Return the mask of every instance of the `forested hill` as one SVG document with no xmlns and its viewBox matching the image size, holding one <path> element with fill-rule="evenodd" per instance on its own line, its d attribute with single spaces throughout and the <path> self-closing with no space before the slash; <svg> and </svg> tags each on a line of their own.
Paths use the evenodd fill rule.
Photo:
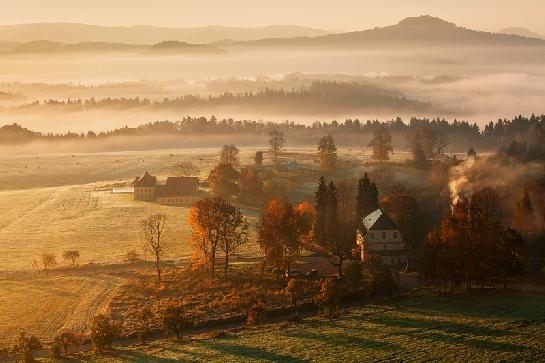
<svg viewBox="0 0 545 363">
<path fill-rule="evenodd" d="M 233 107 L 240 111 L 258 111 L 262 113 L 275 114 L 287 113 L 291 114 L 326 115 L 338 112 L 359 111 L 379 112 L 383 111 L 403 113 L 411 112 L 418 113 L 429 111 L 431 106 L 427 103 L 409 99 L 400 92 L 368 83 L 350 83 L 315 81 L 308 87 L 288 91 L 281 89 L 266 89 L 258 92 L 226 93 L 216 96 L 208 96 L 186 95 L 174 98 L 166 98 L 160 101 L 152 101 L 146 98 L 128 98 L 82 99 L 73 99 L 65 101 L 51 100 L 43 102 L 38 101 L 20 106 L 26 109 L 54 108 L 58 110 L 77 111 L 112 108 L 121 109 L 141 108 L 154 109 L 190 110 L 206 108 L 210 110 L 217 110 L 227 107 Z"/>
<path fill-rule="evenodd" d="M 458 47 L 465 46 L 502 46 L 506 47 L 521 46 L 534 46 L 545 47 L 545 40 L 510 34 L 494 33 L 467 29 L 441 19 L 425 15 L 425 16 L 407 18 L 395 25 L 354 32 L 332 34 L 315 37 L 302 37 L 289 39 L 275 38 L 235 43 L 240 46 L 291 46 L 299 47 L 304 46 L 327 47 L 333 48 L 340 47 L 351 47 L 355 48 L 366 47 L 407 47 L 430 46 L 445 47 L 454 46 Z"/>
</svg>

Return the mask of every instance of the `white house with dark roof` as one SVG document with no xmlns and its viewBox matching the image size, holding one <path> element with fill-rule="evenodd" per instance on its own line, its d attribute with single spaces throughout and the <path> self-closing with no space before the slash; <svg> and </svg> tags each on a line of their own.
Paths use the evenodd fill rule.
<svg viewBox="0 0 545 363">
<path fill-rule="evenodd" d="M 382 259 L 383 264 L 389 266 L 401 266 L 405 265 L 407 260 L 406 253 L 406 245 L 396 223 L 386 214 L 381 209 L 377 209 L 364 217 L 362 221 L 362 226 L 358 232 L 357 242 L 361 249 L 361 254 L 363 262 L 370 255 L 379 255 Z"/>
</svg>

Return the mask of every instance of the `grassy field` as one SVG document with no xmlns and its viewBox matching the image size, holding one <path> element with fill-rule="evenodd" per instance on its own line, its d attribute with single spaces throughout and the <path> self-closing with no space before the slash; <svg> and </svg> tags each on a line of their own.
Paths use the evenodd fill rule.
<svg viewBox="0 0 545 363">
<path fill-rule="evenodd" d="M 0 255 L 0 271 L 13 270 L 29 270 L 33 268 L 33 262 L 41 253 L 54 253 L 59 257 L 65 251 L 71 249 L 80 251 L 82 264 L 90 262 L 119 262 L 130 249 L 142 250 L 138 224 L 141 219 L 153 213 L 166 213 L 171 221 L 171 247 L 167 258 L 181 258 L 190 255 L 189 237 L 191 232 L 187 222 L 189 206 L 183 207 L 161 206 L 156 204 L 133 201 L 130 195 L 111 194 L 111 187 L 117 183 L 127 183 L 147 170 L 161 178 L 174 174 L 174 165 L 189 160 L 198 167 L 201 179 L 205 179 L 210 170 L 217 161 L 217 150 L 201 149 L 197 150 L 167 150 L 144 152 L 107 153 L 64 155 L 15 156 L 2 158 L 2 168 L 0 172 Z M 346 172 L 346 178 L 358 177 L 365 169 L 363 163 L 369 160 L 368 152 L 340 150 L 339 157 L 343 160 L 351 160 L 351 166 Z M 286 160 L 297 160 L 308 168 L 318 168 L 313 149 L 291 149 L 282 157 Z M 302 179 L 297 188 L 291 188 L 291 193 L 298 193 L 295 197 L 312 196 L 318 178 L 317 174 Z M 241 164 L 250 163 L 256 149 L 249 148 L 241 150 Z M 398 167 L 397 175 L 406 180 L 419 181 L 418 175 Z M 249 208 L 243 208 L 243 213 L 254 221 L 259 211 Z M 402 160 L 407 155 L 396 154 L 397 159 Z"/>
<path fill-rule="evenodd" d="M 296 362 L 416 361 L 474 362 L 491 361 L 545 361 L 545 293 L 531 292 L 499 291 L 495 292 L 482 292 L 450 299 L 422 298 L 409 298 L 393 304 L 351 308 L 333 321 L 316 318 L 306 320 L 299 324 L 283 324 L 231 333 L 220 339 L 195 338 L 181 343 L 169 340 L 157 341 L 146 347 L 119 347 L 114 353 L 95 357 L 87 355 L 81 356 L 76 360 L 110 363 L 117 362 Z"/>
<path fill-rule="evenodd" d="M 111 276 L 98 275 L 86 276 L 52 276 L 48 278 L 44 276 L 29 276 L 29 274 L 13 273 L 0 275 L 0 318 L 0 348 L 11 347 L 16 334 L 20 331 L 24 330 L 42 339 L 50 340 L 59 330 L 64 328 L 76 331 L 87 329 L 90 318 L 102 309 L 106 308 L 110 297 L 121 283 L 121 279 Z"/>
</svg>

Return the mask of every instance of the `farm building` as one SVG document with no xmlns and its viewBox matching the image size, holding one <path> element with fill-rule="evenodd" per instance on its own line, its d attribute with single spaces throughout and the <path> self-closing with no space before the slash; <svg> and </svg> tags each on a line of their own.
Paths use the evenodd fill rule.
<svg viewBox="0 0 545 363">
<path fill-rule="evenodd" d="M 405 265 L 407 260 L 406 253 L 406 246 L 402 236 L 396 223 L 386 214 L 381 209 L 377 209 L 364 217 L 362 221 L 363 226 L 358 232 L 357 240 L 358 244 L 361 248 L 362 260 L 364 260 L 370 255 L 379 255 L 382 259 L 383 264 L 389 266 L 401 266 Z"/>
<path fill-rule="evenodd" d="M 141 177 L 136 179 L 134 183 L 134 200 L 143 201 L 154 201 L 160 204 L 171 205 L 191 204 L 197 197 L 199 181 L 197 177 L 168 177 L 165 184 L 161 184 L 157 182 L 157 178 L 147 172 Z"/>
</svg>

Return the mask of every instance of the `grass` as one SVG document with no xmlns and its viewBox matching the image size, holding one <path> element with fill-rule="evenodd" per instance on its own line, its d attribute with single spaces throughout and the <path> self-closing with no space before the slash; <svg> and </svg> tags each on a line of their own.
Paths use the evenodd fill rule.
<svg viewBox="0 0 545 363">
<path fill-rule="evenodd" d="M 98 311 L 106 307 L 106 303 L 111 293 L 120 284 L 120 279 L 110 276 L 99 275 L 93 276 L 54 276 L 47 278 L 43 276 L 28 276 L 28 274 L 13 273 L 8 275 L 0 275 L 0 315 L 1 319 L 0 330 L 0 348 L 11 347 L 16 334 L 20 331 L 25 331 L 47 341 L 52 339 L 58 331 L 64 328 L 76 331 L 87 330 L 90 318 Z"/>
<path fill-rule="evenodd" d="M 331 321 L 320 318 L 308 319 L 299 324 L 284 324 L 231 333 L 220 339 L 195 339 L 180 343 L 169 340 L 157 341 L 146 347 L 120 347 L 115 352 L 102 356 L 83 355 L 77 359 L 99 362 L 172 362 L 176 361 L 207 362 L 310 362 L 399 361 L 440 361 L 451 362 L 494 361 L 543 361 L 545 357 L 545 294 L 534 292 L 507 291 L 479 292 L 450 299 L 418 298 L 405 299 L 393 304 L 352 308 L 345 312 L 337 319 Z"/>
</svg>

